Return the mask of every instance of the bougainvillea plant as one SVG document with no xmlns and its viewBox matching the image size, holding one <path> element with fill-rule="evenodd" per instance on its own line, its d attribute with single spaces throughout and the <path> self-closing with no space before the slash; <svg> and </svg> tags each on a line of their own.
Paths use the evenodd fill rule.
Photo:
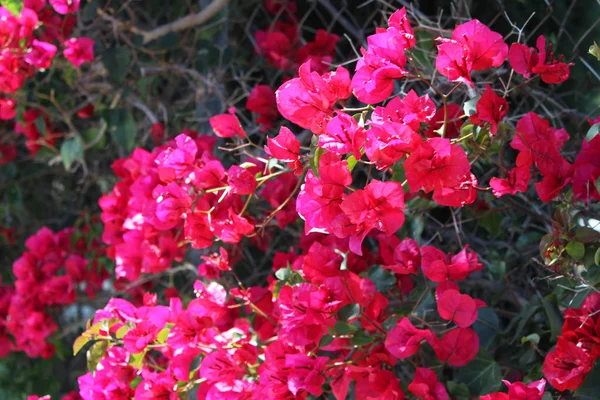
<svg viewBox="0 0 600 400">
<path fill-rule="evenodd" d="M 592 263 L 600 263 L 597 247 L 600 233 L 574 220 L 567 207 L 584 209 L 600 199 L 600 134 L 585 139 L 571 162 L 563 151 L 571 136 L 533 111 L 514 116 L 510 125 L 512 90 L 537 78 L 547 85 L 567 81 L 572 64 L 557 57 L 541 35 L 534 49 L 523 43 L 506 43 L 502 35 L 475 19 L 459 24 L 447 35 L 436 38 L 437 54 L 429 61 L 437 73 L 428 76 L 416 63 L 417 38 L 404 7 L 390 14 L 387 25 L 368 37 L 353 72 L 343 66 L 331 67 L 339 37 L 319 29 L 313 40 L 303 45 L 295 33 L 295 7 L 272 2 L 269 9 L 288 20 L 255 33 L 259 54 L 273 67 L 290 74 L 276 90 L 265 84 L 255 85 L 247 98 L 246 109 L 255 114 L 259 129 L 251 134 L 238 117 L 244 112 L 234 108 L 210 118 L 211 132 L 185 131 L 168 139 L 163 124 L 152 125 L 154 149 L 137 148 L 111 165 L 118 180 L 110 192 L 100 198 L 103 245 L 76 237 L 72 229 L 54 234 L 45 228 L 27 240 L 28 251 L 13 265 L 15 284 L 2 286 L 0 300 L 0 355 L 22 350 L 30 357 L 51 357 L 53 350 L 47 338 L 57 329 L 50 312 L 74 302 L 79 289 L 92 297 L 108 276 L 95 259 L 105 255 L 115 262 L 114 287 L 126 290 L 131 298 L 112 297 L 95 315 L 73 345 L 74 354 L 86 353 L 88 372 L 78 378 L 79 392 L 68 395 L 75 399 L 310 399 L 480 399 L 541 400 L 546 394 L 578 390 L 600 357 L 600 298 L 595 291 L 564 313 L 564 324 L 537 375 L 502 374 L 482 342 L 482 318 L 491 307 L 469 291 L 469 277 L 486 272 L 484 264 L 467 243 L 457 243 L 451 254 L 412 234 L 406 222 L 410 215 L 431 204 L 454 209 L 483 206 L 492 199 L 533 191 L 541 202 L 561 201 L 562 206 L 540 248 L 548 269 L 580 279 L 592 269 L 577 261 L 592 250 Z M 11 44 L 27 54 L 18 60 L 6 92 L 11 93 L 37 69 L 47 68 L 57 50 L 49 41 L 59 40 L 65 58 L 77 67 L 94 59 L 90 39 L 35 38 L 26 18 L 39 18 L 33 1 L 13 23 L 19 39 Z M 172 289 L 161 293 L 134 283 L 182 263 L 190 249 L 202 250 L 196 280 L 186 293 Z M 287 251 L 277 251 L 264 279 L 252 280 L 242 271 L 250 250 L 269 254 L 272 243 L 284 234 L 292 238 Z M 40 110 L 27 110 L 16 130 L 31 140 L 31 152 L 39 143 L 41 124 L 51 133 L 51 124 Z M 457 377 L 470 367 L 497 380 L 472 393 Z M 80 2 L 50 1 L 55 12 L 62 15 L 75 12 Z M 478 165 L 493 160 L 502 174 L 490 177 Z M 2 115 L 13 118 L 14 100 L 2 100 Z M 509 75 L 500 90 L 492 79 Z M 81 119 L 94 112 L 81 108 Z M 515 155 L 512 159 L 502 157 L 506 149 Z M 535 350 L 539 337 L 529 337 Z M 264 134 L 277 126 L 276 135 Z"/>
</svg>

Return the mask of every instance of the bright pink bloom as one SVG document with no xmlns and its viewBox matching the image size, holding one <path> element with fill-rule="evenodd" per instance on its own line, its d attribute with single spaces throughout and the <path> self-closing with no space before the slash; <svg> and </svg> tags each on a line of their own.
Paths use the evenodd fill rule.
<svg viewBox="0 0 600 400">
<path fill-rule="evenodd" d="M 552 386 L 559 391 L 572 390 L 576 390 L 583 382 L 586 376 L 592 368 L 594 361 L 584 350 L 572 342 L 559 338 L 556 349 L 548 354 L 545 359 L 542 370 L 545 377 Z"/>
<path fill-rule="evenodd" d="M 45 69 L 49 68 L 52 62 L 53 58 L 57 51 L 57 47 L 50 43 L 44 42 L 34 39 L 31 47 L 29 52 L 25 55 L 24 60 L 29 64 L 39 69 Z"/>
<path fill-rule="evenodd" d="M 95 42 L 91 39 L 86 37 L 81 37 L 79 38 L 71 38 L 65 42 L 65 48 L 63 52 L 64 55 L 74 66 L 78 68 L 84 63 L 93 61 L 94 57 L 94 46 Z"/>
<path fill-rule="evenodd" d="M 16 117 L 16 102 L 11 98 L 0 98 L 0 120 L 10 120 Z"/>
<path fill-rule="evenodd" d="M 457 82 L 461 82 L 473 87 L 475 87 L 471 79 L 471 72 L 473 69 L 473 60 L 468 48 L 461 43 L 455 40 L 449 39 L 437 38 L 442 43 L 437 45 L 438 51 L 438 55 L 436 59 L 436 70 L 442 75 L 447 77 L 450 81 Z"/>
<path fill-rule="evenodd" d="M 408 183 L 412 191 L 417 191 L 422 189 L 426 192 L 447 187 L 454 187 L 461 183 L 462 178 L 470 171 L 470 165 L 467 157 L 464 151 L 460 146 L 451 144 L 449 139 L 442 138 L 432 138 L 420 145 L 405 161 L 404 166 Z"/>
<path fill-rule="evenodd" d="M 468 49 L 470 61 L 473 69 L 477 71 L 489 69 L 493 67 L 499 67 L 505 60 L 508 54 L 508 46 L 504 41 L 502 35 L 493 31 L 488 27 L 476 19 L 474 19 L 456 27 L 452 33 L 452 39 L 462 44 Z"/>
<path fill-rule="evenodd" d="M 242 195 L 248 195 L 253 194 L 257 186 L 257 182 L 255 177 L 248 169 L 241 167 L 237 165 L 232 165 L 227 172 L 228 176 L 228 183 L 231 188 L 232 193 Z"/>
<path fill-rule="evenodd" d="M 243 138 L 246 134 L 233 110 L 231 109 L 229 113 L 221 114 L 211 117 L 209 121 L 212 128 L 216 136 L 223 138 L 229 138 L 237 135 Z"/>
<path fill-rule="evenodd" d="M 497 198 L 507 194 L 515 195 L 518 192 L 523 192 L 527 191 L 530 176 L 532 161 L 531 153 L 527 151 L 523 151 L 517 156 L 516 167 L 509 171 L 509 176 L 506 178 L 498 178 L 494 177 L 490 179 L 490 187 L 492 188 L 492 192 Z"/>
<path fill-rule="evenodd" d="M 72 14 L 76 13 L 79 9 L 80 5 L 80 0 L 48 0 L 53 8 L 58 14 L 65 15 L 70 13 Z"/>
<path fill-rule="evenodd" d="M 440 361 L 446 362 L 454 367 L 461 367 L 467 364 L 475 358 L 479 350 L 479 336 L 470 328 L 456 328 L 445 334 L 441 340 L 433 335 L 430 338 L 430 343 Z"/>
<path fill-rule="evenodd" d="M 366 132 L 353 117 L 345 113 L 340 112 L 328 122 L 324 133 L 319 136 L 319 146 L 327 150 L 336 154 L 343 155 L 348 153 L 352 153 L 356 159 L 360 159 L 362 155 L 360 151 L 366 140 Z"/>
<path fill-rule="evenodd" d="M 411 153 L 422 144 L 421 136 L 411 128 L 403 123 L 397 122 L 385 122 L 381 124 L 373 125 L 366 133 L 365 152 L 370 160 L 376 163 L 377 169 L 382 170 L 389 168 L 396 162 L 406 155 Z"/>
<path fill-rule="evenodd" d="M 600 177 L 600 135 L 596 135 L 590 142 L 584 139 L 580 153 L 577 156 L 573 165 L 574 171 L 572 181 L 573 192 L 576 199 L 588 202 L 592 199 L 600 200 L 600 193 L 594 184 Z"/>
<path fill-rule="evenodd" d="M 265 152 L 269 155 L 281 161 L 288 163 L 288 165 L 296 170 L 301 169 L 300 156 L 300 143 L 293 133 L 287 127 L 281 127 L 278 135 L 274 138 L 267 137 L 267 144 L 265 147 Z"/>
</svg>

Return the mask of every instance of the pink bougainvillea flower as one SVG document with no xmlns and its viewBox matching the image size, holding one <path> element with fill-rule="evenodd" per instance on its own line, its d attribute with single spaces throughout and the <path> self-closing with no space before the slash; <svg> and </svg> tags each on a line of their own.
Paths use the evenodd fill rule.
<svg viewBox="0 0 600 400">
<path fill-rule="evenodd" d="M 373 125 L 366 133 L 366 139 L 364 148 L 368 158 L 376 164 L 377 169 L 382 170 L 388 169 L 396 162 L 406 155 L 411 153 L 423 143 L 420 135 L 406 124 L 398 122 L 383 122 L 385 123 Z"/>
<path fill-rule="evenodd" d="M 50 43 L 45 42 L 34 39 L 30 51 L 25 55 L 24 59 L 27 63 L 39 69 L 45 69 L 49 68 L 52 62 L 53 58 L 57 51 L 56 46 Z"/>
<path fill-rule="evenodd" d="M 360 159 L 362 155 L 360 151 L 366 140 L 366 132 L 353 117 L 345 113 L 340 112 L 328 122 L 325 132 L 319 136 L 319 146 L 327 150 L 336 154 L 343 155 L 348 153 L 352 153 L 356 159 Z"/>
<path fill-rule="evenodd" d="M 241 167 L 237 165 L 232 165 L 227 172 L 228 176 L 228 183 L 231 188 L 233 193 L 241 195 L 248 195 L 253 194 L 256 188 L 257 182 L 255 176 L 248 169 Z"/>
<path fill-rule="evenodd" d="M 414 152 L 406 159 L 404 166 L 408 183 L 412 191 L 417 191 L 422 189 L 426 192 L 441 188 L 454 187 L 460 184 L 463 178 L 470 170 L 470 165 L 465 152 L 460 146 L 453 144 L 447 138 L 432 138 L 418 146 Z"/>
<path fill-rule="evenodd" d="M 230 109 L 228 113 L 218 115 L 214 116 L 209 119 L 210 124 L 216 136 L 223 138 L 229 138 L 233 137 L 237 135 L 243 138 L 247 135 L 241 125 L 239 120 L 235 114 L 235 109 Z"/>
<path fill-rule="evenodd" d="M 508 46 L 504 41 L 502 35 L 493 31 L 488 27 L 476 19 L 474 19 L 456 27 L 452 33 L 452 39 L 462 44 L 468 49 L 473 70 L 479 71 L 489 69 L 493 67 L 498 67 L 506 60 L 509 50 Z"/>
<path fill-rule="evenodd" d="M 281 161 L 288 163 L 289 166 L 297 171 L 301 170 L 300 155 L 300 143 L 293 133 L 287 127 L 281 127 L 278 135 L 274 138 L 267 137 L 267 145 L 265 145 L 265 152 L 269 155 Z"/>
<path fill-rule="evenodd" d="M 79 9 L 80 5 L 80 0 L 48 0 L 54 10 L 59 14 L 63 15 L 76 13 Z"/>
<path fill-rule="evenodd" d="M 316 134 L 323 133 L 328 122 L 333 117 L 333 107 L 338 100 L 348 98 L 350 94 L 349 89 L 350 84 L 348 71 L 340 66 L 335 72 L 331 72 L 321 75 L 311 70 L 310 62 L 306 62 L 299 67 L 299 77 L 287 81 L 276 91 L 277 105 L 279 111 L 283 117 L 305 129 L 309 129 Z"/>
<path fill-rule="evenodd" d="M 16 103 L 14 99 L 10 98 L 0 98 L 0 120 L 10 120 L 16 117 Z"/>
<path fill-rule="evenodd" d="M 432 246 L 425 246 L 421 248 L 422 259 L 421 262 L 421 267 L 426 277 L 434 282 L 444 282 L 449 279 L 452 280 L 463 280 L 471 273 L 482 269 L 482 265 L 478 261 L 477 255 L 473 252 L 467 253 L 468 245 L 456 255 L 449 257 L 440 250 Z"/>
<path fill-rule="evenodd" d="M 511 67 L 518 73 L 528 78 L 532 75 L 540 75 L 543 82 L 550 84 L 556 84 L 561 83 L 568 79 L 572 63 L 565 63 L 561 61 L 562 56 L 555 60 L 551 43 L 547 52 L 546 47 L 546 38 L 541 34 L 537 39 L 536 44 L 537 49 L 531 48 L 524 44 L 514 43 L 511 45 L 508 57 Z"/>
<path fill-rule="evenodd" d="M 441 75 L 445 76 L 451 81 L 464 83 L 471 87 L 475 87 L 470 77 L 473 69 L 473 61 L 468 48 L 457 40 L 438 38 L 441 43 L 437 45 L 438 53 L 436 60 L 436 69 Z"/>
<path fill-rule="evenodd" d="M 389 261 L 388 259 L 389 265 L 382 265 L 382 268 L 390 270 L 397 274 L 406 275 L 411 274 L 416 275 L 421 263 L 421 254 L 417 242 L 409 238 L 405 238 L 394 247 L 393 251 L 393 255 Z M 381 236 L 379 240 L 383 239 Z"/>
<path fill-rule="evenodd" d="M 81 37 L 79 38 L 71 38 L 64 42 L 65 48 L 63 52 L 64 56 L 76 67 L 78 68 L 84 63 L 93 61 L 94 57 L 94 46 L 95 42 L 91 39 L 86 37 Z"/>
<path fill-rule="evenodd" d="M 421 124 L 431 122 L 436 113 L 435 103 L 426 95 L 419 97 L 414 90 L 410 90 L 403 99 L 398 96 L 393 98 L 383 107 L 379 106 L 372 112 L 370 124 L 374 126 L 384 124 L 388 122 L 400 122 L 408 126 L 415 131 L 419 131 Z"/>
<path fill-rule="evenodd" d="M 256 121 L 261 127 L 261 132 L 264 132 L 274 127 L 277 118 L 279 114 L 277 110 L 275 92 L 270 86 L 262 84 L 254 87 L 248 97 L 246 103 L 246 108 L 252 112 L 258 114 L 258 117 Z"/>
</svg>

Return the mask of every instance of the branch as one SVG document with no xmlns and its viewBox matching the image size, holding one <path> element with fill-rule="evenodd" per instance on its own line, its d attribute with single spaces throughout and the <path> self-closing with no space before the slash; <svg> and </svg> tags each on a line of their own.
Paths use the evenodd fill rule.
<svg viewBox="0 0 600 400">
<path fill-rule="evenodd" d="M 143 37 L 143 43 L 145 44 L 162 37 L 171 32 L 176 32 L 191 28 L 195 26 L 203 23 L 209 20 L 226 6 L 229 0 L 213 0 L 209 5 L 200 12 L 196 14 L 186 16 L 167 24 L 158 27 L 150 31 L 146 31 L 133 26 L 130 23 L 119 21 L 98 7 L 97 12 L 100 16 L 109 21 L 122 30 L 127 30 Z"/>
<path fill-rule="evenodd" d="M 195 26 L 203 23 L 209 20 L 226 6 L 229 0 L 213 0 L 209 5 L 197 14 L 189 15 L 181 18 L 168 24 L 160 26 L 150 31 L 143 31 L 139 30 L 138 32 L 143 38 L 143 43 L 145 44 L 164 36 L 171 32 L 178 32 Z"/>
</svg>

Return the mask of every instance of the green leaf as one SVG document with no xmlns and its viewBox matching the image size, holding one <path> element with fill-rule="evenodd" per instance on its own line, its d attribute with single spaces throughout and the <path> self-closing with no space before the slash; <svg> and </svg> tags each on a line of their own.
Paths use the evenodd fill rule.
<svg viewBox="0 0 600 400">
<path fill-rule="evenodd" d="M 459 370 L 457 379 L 468 387 L 471 395 L 479 396 L 498 391 L 501 384 L 502 375 L 500 367 L 490 355 L 485 350 L 481 350 L 474 360 Z"/>
<path fill-rule="evenodd" d="M 565 249 L 567 252 L 573 259 L 578 260 L 582 259 L 585 254 L 585 246 L 579 241 L 575 240 L 571 240 L 567 245 Z"/>
<path fill-rule="evenodd" d="M 67 171 L 71 168 L 73 161 L 78 160 L 83 160 L 84 153 L 83 146 L 83 142 L 80 137 L 76 136 L 76 137 L 69 138 L 64 141 L 63 142 L 60 149 L 61 158 L 64 166 Z"/>
<path fill-rule="evenodd" d="M 158 333 L 157 338 L 158 343 L 165 344 L 171 329 L 171 326 L 168 326 L 164 328 Z"/>
<path fill-rule="evenodd" d="M 340 321 L 336 321 L 334 325 L 334 332 L 339 335 L 347 335 L 357 331 L 359 327 Z"/>
<path fill-rule="evenodd" d="M 320 340 L 318 347 L 324 347 L 332 343 L 334 339 L 335 338 L 331 335 L 324 335 Z"/>
<path fill-rule="evenodd" d="M 134 354 L 131 354 L 129 360 L 129 365 L 130 365 L 137 369 L 141 369 L 146 352 L 144 350 L 143 352 Z"/>
<path fill-rule="evenodd" d="M 373 342 L 374 342 L 375 338 L 367 334 L 366 334 L 364 330 L 358 330 L 353 336 L 350 341 L 352 345 L 357 346 L 362 346 L 367 345 Z"/>
<path fill-rule="evenodd" d="M 575 234 L 575 239 L 576 239 L 584 244 L 587 244 L 595 242 L 600 240 L 600 232 L 588 227 L 580 227 Z"/>
<path fill-rule="evenodd" d="M 592 140 L 598 134 L 600 130 L 600 123 L 598 123 L 591 126 L 586 134 L 586 139 L 588 142 Z"/>
<path fill-rule="evenodd" d="M 135 121 L 131 112 L 125 109 L 108 109 L 103 112 L 103 117 L 107 124 L 107 127 L 115 143 L 116 143 L 128 151 L 131 151 L 135 146 L 136 128 Z"/>
<path fill-rule="evenodd" d="M 597 266 L 600 266 L 600 248 L 598 248 L 595 253 L 594 258 L 594 260 Z"/>
<path fill-rule="evenodd" d="M 45 120 L 43 116 L 40 116 L 36 118 L 35 123 L 37 129 L 42 136 L 47 136 L 47 128 Z"/>
<path fill-rule="evenodd" d="M 74 356 L 78 354 L 81 349 L 91 340 L 89 336 L 85 333 L 76 338 L 73 344 L 73 354 Z"/>
<path fill-rule="evenodd" d="M 598 59 L 599 62 L 600 60 L 600 48 L 596 42 L 594 42 L 593 45 L 589 47 L 588 53 L 592 55 Z"/>
<path fill-rule="evenodd" d="M 94 373 L 97 365 L 105 353 L 109 346 L 109 341 L 105 340 L 96 342 L 88 351 L 87 354 L 87 364 L 88 370 L 92 373 Z"/>
<path fill-rule="evenodd" d="M 478 316 L 477 320 L 472 327 L 480 338 L 480 348 L 486 348 L 490 346 L 500 331 L 500 321 L 495 311 L 491 308 L 487 307 L 483 307 L 478 310 Z"/>
<path fill-rule="evenodd" d="M 106 135 L 104 134 L 106 130 L 106 124 L 104 120 L 101 120 L 101 124 L 100 128 L 93 127 L 89 128 L 82 132 L 82 136 L 85 144 L 89 144 L 95 142 L 92 149 L 99 150 L 104 149 L 106 145 Z"/>
<path fill-rule="evenodd" d="M 370 280 L 374 283 L 378 291 L 383 292 L 390 290 L 395 286 L 396 280 L 394 273 L 390 271 L 383 269 L 378 266 L 373 266 L 368 272 L 368 276 Z"/>
<path fill-rule="evenodd" d="M 528 343 L 528 342 L 538 345 L 540 340 L 540 336 L 536 333 L 532 333 L 534 334 L 531 334 L 522 338 L 521 341 L 522 344 Z"/>
<path fill-rule="evenodd" d="M 350 304 L 341 308 L 338 313 L 338 318 L 342 321 L 348 321 L 357 317 L 360 313 L 360 308 L 359 304 Z"/>
<path fill-rule="evenodd" d="M 598 394 L 600 393 L 600 362 L 597 361 L 592 369 L 588 374 L 583 382 L 576 391 L 574 395 L 581 396 L 588 396 L 591 398 L 598 398 Z"/>
<path fill-rule="evenodd" d="M 115 336 L 117 339 L 121 339 L 131 330 L 131 326 L 125 324 L 122 326 L 116 331 Z"/>
<path fill-rule="evenodd" d="M 20 17 L 24 2 L 23 0 L 0 0 L 0 5 L 4 6 L 8 11 L 17 17 Z"/>
<path fill-rule="evenodd" d="M 130 52 L 128 47 L 122 46 L 108 49 L 102 55 L 102 62 L 108 73 L 110 79 L 119 84 L 124 82 L 128 73 L 131 60 Z"/>
<path fill-rule="evenodd" d="M 498 234 L 500 230 L 502 219 L 502 213 L 493 209 L 492 211 L 486 212 L 485 215 L 481 216 L 478 220 L 479 225 L 482 227 L 492 235 Z"/>
<path fill-rule="evenodd" d="M 548 317 L 551 329 L 551 340 L 556 341 L 557 337 L 561 334 L 562 330 L 563 320 L 562 316 L 558 308 L 558 300 L 556 294 L 553 293 L 543 298 L 542 303 L 545 311 Z"/>
<path fill-rule="evenodd" d="M 469 400 L 471 396 L 469 389 L 466 384 L 462 383 L 457 383 L 453 381 L 447 381 L 446 383 L 449 394 L 451 394 L 454 399 L 459 400 Z"/>
<path fill-rule="evenodd" d="M 354 155 L 350 155 L 346 160 L 347 161 L 348 169 L 351 173 L 353 169 L 354 169 L 358 162 L 358 161 Z"/>
<path fill-rule="evenodd" d="M 595 182 L 595 186 L 598 193 L 600 194 L 600 176 Z"/>
<path fill-rule="evenodd" d="M 289 266 L 285 268 L 281 268 L 275 272 L 275 275 L 278 280 L 282 281 L 286 281 L 291 277 L 292 273 L 293 272 Z"/>
<path fill-rule="evenodd" d="M 319 178 L 319 167 L 320 159 L 323 154 L 327 152 L 326 150 L 320 147 L 316 147 L 314 155 L 310 160 L 310 166 L 312 170 L 314 175 Z"/>
</svg>

